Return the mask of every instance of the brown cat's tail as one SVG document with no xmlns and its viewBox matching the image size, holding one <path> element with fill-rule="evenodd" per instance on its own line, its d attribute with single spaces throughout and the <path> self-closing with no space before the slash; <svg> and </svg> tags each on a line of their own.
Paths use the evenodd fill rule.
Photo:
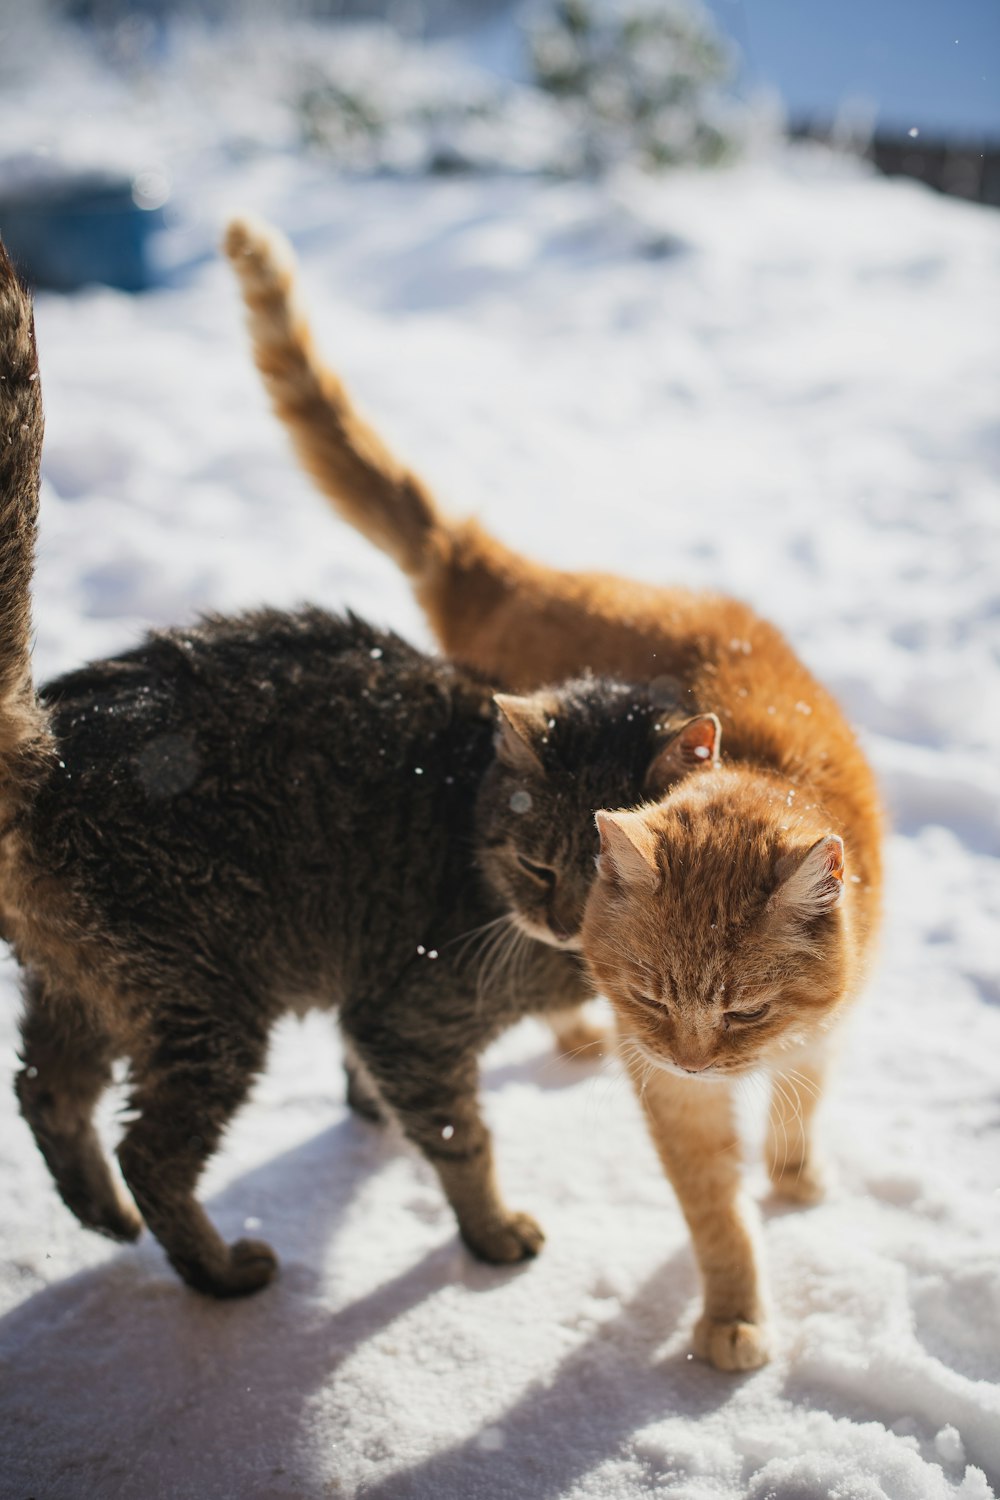
<svg viewBox="0 0 1000 1500">
<path fill-rule="evenodd" d="M 43 428 L 43 417 L 31 300 L 17 276 L 5 249 L 0 241 L 0 781 L 8 781 L 11 758 L 27 744 L 43 738 L 46 718 L 36 699 L 31 674 L 31 627 L 30 588 L 33 573 Z"/>
<path fill-rule="evenodd" d="M 239 278 L 246 305 L 255 358 L 277 414 L 289 430 L 300 459 L 344 519 L 395 560 L 412 579 L 421 578 L 435 555 L 446 549 L 449 528 L 424 484 L 395 458 L 354 407 L 344 386 L 318 355 L 304 314 L 297 303 L 295 257 L 286 239 L 269 225 L 239 217 L 228 225 L 223 247 Z"/>
</svg>

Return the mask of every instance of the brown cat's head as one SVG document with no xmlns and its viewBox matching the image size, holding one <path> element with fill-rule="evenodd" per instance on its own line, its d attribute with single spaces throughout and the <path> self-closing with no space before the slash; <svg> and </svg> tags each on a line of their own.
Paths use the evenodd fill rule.
<svg viewBox="0 0 1000 1500">
<path fill-rule="evenodd" d="M 496 759 L 482 782 L 478 808 L 478 861 L 487 879 L 512 914 L 515 925 L 526 935 L 561 947 L 579 949 L 579 930 L 587 897 L 594 880 L 599 841 L 593 814 L 600 807 L 637 804 L 645 797 L 660 797 L 670 785 L 712 756 L 706 742 L 714 741 L 719 724 L 712 715 L 685 722 L 673 704 L 658 701 L 649 689 L 606 679 L 588 678 L 522 697 L 496 696 Z"/>
<path fill-rule="evenodd" d="M 637 1057 L 670 1071 L 709 1078 L 743 1072 L 774 1060 L 808 1038 L 845 998 L 851 975 L 851 948 L 844 906 L 844 851 L 841 839 L 824 828 L 814 809 L 795 810 L 795 789 L 769 776 L 717 765 L 685 778 L 658 804 L 632 812 L 598 812 L 601 858 L 582 927 L 583 951 L 602 990 L 613 1003 L 622 1037 Z"/>
</svg>

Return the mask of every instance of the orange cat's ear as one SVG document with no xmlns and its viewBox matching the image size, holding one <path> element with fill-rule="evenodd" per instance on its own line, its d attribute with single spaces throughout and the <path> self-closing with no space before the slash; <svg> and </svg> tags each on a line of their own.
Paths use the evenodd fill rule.
<svg viewBox="0 0 1000 1500">
<path fill-rule="evenodd" d="M 656 860 L 656 839 L 641 816 L 635 813 L 598 811 L 595 816 L 601 842 L 597 869 L 600 877 L 622 885 L 655 888 L 659 880 L 659 872 Z"/>
<path fill-rule="evenodd" d="M 844 846 L 841 838 L 832 834 L 819 839 L 802 855 L 789 855 L 779 862 L 778 873 L 783 877 L 771 899 L 772 907 L 804 920 L 818 916 L 833 909 L 841 899 L 844 889 Z"/>
<path fill-rule="evenodd" d="M 700 766 L 714 768 L 718 764 L 721 739 L 721 724 L 714 712 L 693 717 L 677 731 L 657 752 L 647 771 L 644 786 L 646 793 L 657 798 L 663 796 L 672 784 Z"/>
<path fill-rule="evenodd" d="M 495 750 L 500 761 L 511 769 L 526 774 L 543 770 L 540 747 L 548 733 L 550 715 L 544 702 L 539 697 L 522 697 L 498 694 L 492 699 L 497 708 Z"/>
</svg>

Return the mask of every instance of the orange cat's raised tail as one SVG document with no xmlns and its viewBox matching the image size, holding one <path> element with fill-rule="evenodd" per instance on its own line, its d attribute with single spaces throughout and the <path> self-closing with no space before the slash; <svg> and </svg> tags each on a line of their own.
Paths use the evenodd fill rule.
<svg viewBox="0 0 1000 1500">
<path fill-rule="evenodd" d="M 422 481 L 398 462 L 372 428 L 361 418 L 339 378 L 321 361 L 296 296 L 294 256 L 281 233 L 244 217 L 229 223 L 224 247 L 239 277 L 248 312 L 255 359 L 278 415 L 288 428 L 301 461 L 345 519 L 391 557 L 404 572 L 416 579 L 426 570 L 431 555 L 441 547 L 444 522 Z"/>
<path fill-rule="evenodd" d="M 657 673 L 655 638 L 651 646 L 641 625 L 623 654 L 615 625 L 620 616 L 621 581 L 594 574 L 567 574 L 516 554 L 472 519 L 447 517 L 424 483 L 394 456 L 372 427 L 360 416 L 341 381 L 317 351 L 297 293 L 295 257 L 285 237 L 273 227 L 244 217 L 230 221 L 223 246 L 238 276 L 247 309 L 253 352 L 276 412 L 290 434 L 300 459 L 340 516 L 396 561 L 408 577 L 443 651 L 517 690 L 561 680 L 578 670 L 567 662 L 567 644 L 573 659 L 595 670 L 646 678 Z M 632 613 L 648 594 L 658 634 L 658 592 L 630 583 Z"/>
</svg>

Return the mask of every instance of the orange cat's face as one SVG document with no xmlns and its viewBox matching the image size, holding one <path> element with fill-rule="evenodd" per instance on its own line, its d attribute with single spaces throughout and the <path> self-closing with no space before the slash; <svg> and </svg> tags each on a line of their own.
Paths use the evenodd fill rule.
<svg viewBox="0 0 1000 1500">
<path fill-rule="evenodd" d="M 821 1028 L 846 995 L 851 956 L 843 906 L 844 857 L 842 841 L 794 810 L 794 793 L 771 779 L 714 764 L 690 775 L 660 803 L 635 812 L 598 814 L 602 851 L 582 930 L 583 950 L 601 988 L 614 1005 L 622 1038 L 641 1059 L 670 1071 L 713 1079 L 781 1060 Z"/>
</svg>

